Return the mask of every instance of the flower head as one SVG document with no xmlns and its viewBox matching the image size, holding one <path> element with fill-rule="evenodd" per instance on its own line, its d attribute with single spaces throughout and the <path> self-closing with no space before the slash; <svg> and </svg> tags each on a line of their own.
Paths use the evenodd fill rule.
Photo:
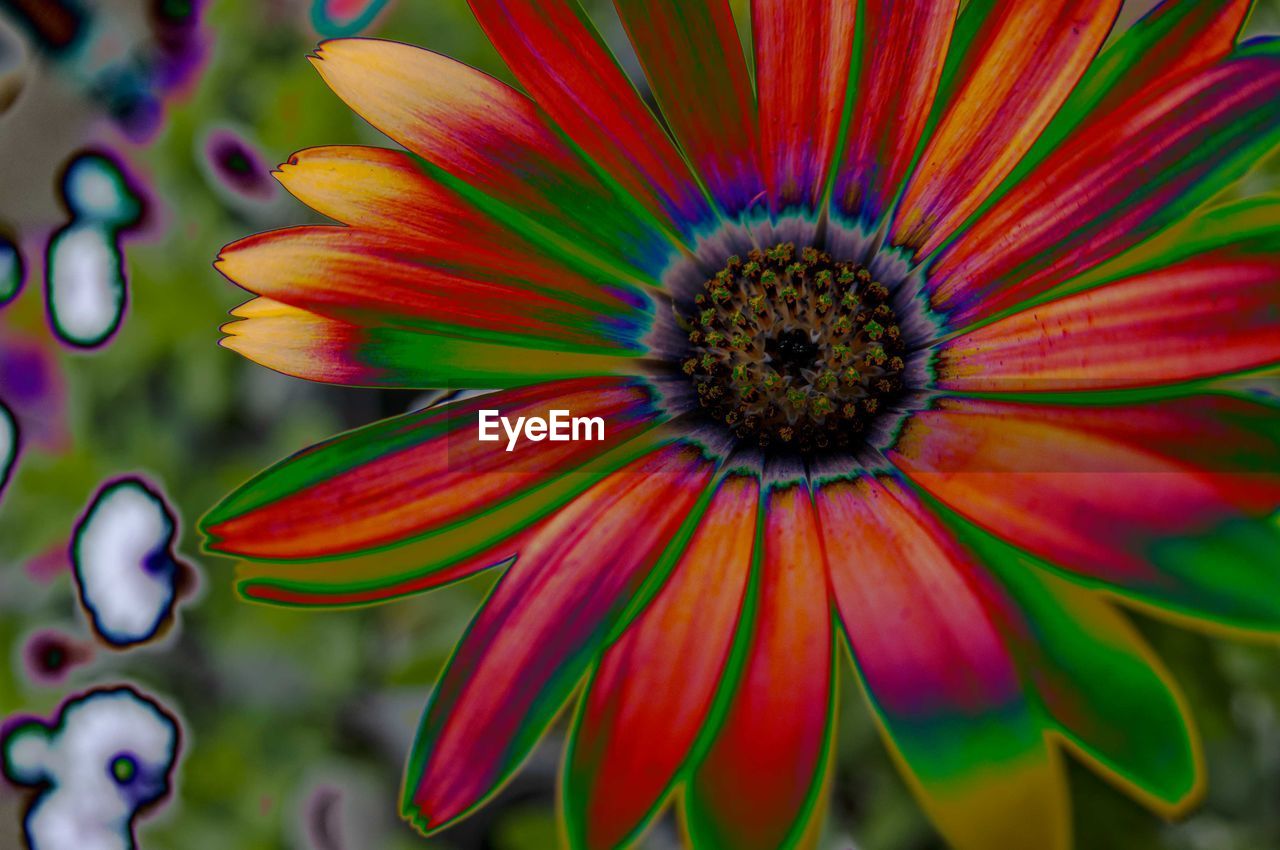
<svg viewBox="0 0 1280 850">
<path fill-rule="evenodd" d="M 436 687 L 405 776 L 404 813 L 424 832 L 445 828 L 476 808 L 514 771 L 582 682 L 565 769 L 567 837 L 576 848 L 612 848 L 633 839 L 674 791 L 694 847 L 790 848 L 813 832 L 829 780 L 837 671 L 847 655 L 900 766 L 932 819 L 955 848 L 1064 848 L 1070 841 L 1061 754 L 1065 749 L 1163 814 L 1183 810 L 1202 785 L 1197 742 L 1172 681 L 1116 603 L 1262 632 L 1280 629 L 1280 447 L 1273 404 L 1255 393 L 1280 362 L 1280 207 L 1272 197 L 1205 207 L 1280 139 L 1280 50 L 1272 40 L 1237 44 L 1247 0 L 1169 0 L 1110 40 L 1120 1 L 754 0 L 752 80 L 726 0 L 616 0 L 663 122 L 656 120 L 574 0 L 471 0 L 475 15 L 529 96 L 440 55 L 387 41 L 326 41 L 313 61 L 335 93 L 408 152 L 352 147 L 305 150 L 280 169 L 287 190 L 340 224 L 255 235 L 224 249 L 218 268 L 257 297 L 237 310 L 225 344 L 272 369 L 316 380 L 372 386 L 499 389 L 341 434 L 271 468 L 230 496 L 202 522 L 212 550 L 241 558 L 241 592 L 260 602 L 323 606 L 371 604 L 426 590 L 501 564 L 505 570 Z M 475 439 L 481 409 L 527 418 L 562 409 L 609 423 L 603 441 L 507 445 Z"/>
</svg>

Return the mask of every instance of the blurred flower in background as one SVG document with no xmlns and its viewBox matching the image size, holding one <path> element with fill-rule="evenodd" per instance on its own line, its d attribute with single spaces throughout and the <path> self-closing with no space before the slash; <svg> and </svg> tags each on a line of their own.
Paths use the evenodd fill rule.
<svg viewBox="0 0 1280 850">
<path fill-rule="evenodd" d="M 422 45 L 515 83 L 462 0 L 326 3 L 321 0 L 219 0 L 209 3 L 11 1 L 1 4 L 0 233 L 16 250 L 0 255 L 0 332 L 22 353 L 38 348 L 48 380 L 10 379 L 13 418 L 61 423 L 23 426 L 22 453 L 0 502 L 0 647 L 11 661 L 0 674 L 0 714 L 53 718 L 65 697 L 127 681 L 183 719 L 183 740 L 169 805 L 136 821 L 140 847 L 224 848 L 230 835 L 243 848 L 545 848 L 557 845 L 555 781 L 568 718 L 560 720 L 511 784 L 473 817 L 435 838 L 423 839 L 395 816 L 401 772 L 430 689 L 494 578 L 484 574 L 398 605 L 318 614 L 242 604 L 232 591 L 228 562 L 197 554 L 193 522 L 212 503 L 263 467 L 325 436 L 420 406 L 417 390 L 350 390 L 289 379 L 244 362 L 219 346 L 217 325 L 245 297 L 209 267 L 220 246 L 251 231 L 297 224 L 311 214 L 267 181 L 267 171 L 294 151 L 321 145 L 387 143 L 332 95 L 304 59 L 322 37 L 360 32 Z M 1209 848 L 1280 846 L 1280 666 L 1273 644 L 1206 638 L 1139 616 L 1136 625 L 1179 683 L 1201 734 L 1209 781 L 1206 802 L 1182 823 L 1168 825 L 1072 761 L 1068 765 L 1078 846 L 1092 848 Z M 139 648 L 121 651 L 94 639 L 91 616 L 78 603 L 71 562 L 72 532 L 102 483 L 133 474 L 161 487 L 177 513 L 174 553 L 203 571 L 202 592 L 173 628 Z M 126 312 L 117 332 L 97 350 L 74 351 L 57 342 L 45 299 L 49 239 L 74 223 L 62 193 L 67 168 L 84 152 L 107 152 L 147 204 L 145 219 L 115 244 L 123 255 Z M 897 849 L 942 846 L 882 747 L 852 680 L 838 681 L 833 794 L 821 847 Z M 655 102 L 617 16 L 606 3 L 587 7 L 646 100 Z M 16 845 L 32 789 L 0 784 L 0 846 Z M 1274 190 L 1277 162 L 1264 162 L 1232 192 L 1238 198 Z M 1248 33 L 1278 31 L 1280 4 L 1266 0 L 1254 10 Z M 680 847 L 675 823 L 665 818 L 640 843 L 645 848 Z M 46 665 L 70 658 L 58 677 L 37 676 L 30 663 L 36 649 Z M 739 30 L 748 36 L 746 3 L 734 3 Z M 1121 21 L 1131 23 L 1148 3 L 1127 5 Z"/>
</svg>

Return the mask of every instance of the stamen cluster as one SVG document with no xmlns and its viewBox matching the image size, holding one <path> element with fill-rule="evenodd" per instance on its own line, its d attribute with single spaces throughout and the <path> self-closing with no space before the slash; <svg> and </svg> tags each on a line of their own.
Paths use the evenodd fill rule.
<svg viewBox="0 0 1280 850">
<path fill-rule="evenodd" d="M 762 448 L 806 453 L 857 448 L 871 423 L 889 406 L 903 389 L 904 349 L 901 329 L 889 301 L 889 290 L 859 264 L 834 260 L 831 255 L 808 246 L 798 252 L 792 243 L 783 243 L 764 250 L 752 250 L 745 259 L 733 255 L 696 297 L 694 314 L 681 316 L 690 344 L 690 353 L 681 366 L 692 381 L 704 411 L 742 440 L 753 442 Z"/>
</svg>

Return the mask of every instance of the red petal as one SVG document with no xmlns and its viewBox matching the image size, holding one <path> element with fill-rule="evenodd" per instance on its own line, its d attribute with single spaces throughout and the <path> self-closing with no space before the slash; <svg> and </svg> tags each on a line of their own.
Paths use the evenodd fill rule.
<svg viewBox="0 0 1280 850">
<path fill-rule="evenodd" d="M 1273 591 L 1280 572 L 1280 530 L 1268 519 L 1280 503 L 1280 452 L 1271 429 L 1274 417 L 1269 408 L 1229 398 L 1205 396 L 1127 407 L 1047 406 L 943 398 L 934 409 L 913 414 L 889 457 L 915 482 L 958 513 L 1021 548 L 1074 573 L 1113 586 L 1154 604 L 1251 628 L 1280 628 L 1280 598 Z"/>
<path fill-rule="evenodd" d="M 1060 764 L 1045 740 L 1036 702 L 1025 696 L 1017 659 L 1007 642 L 1010 626 L 1020 625 L 1018 613 L 993 579 L 910 492 L 893 479 L 864 479 L 822 485 L 816 496 L 833 593 L 854 659 L 876 716 L 927 812 L 957 850 L 984 848 L 1064 849 L 1069 844 L 1069 810 Z"/>
<path fill-rule="evenodd" d="M 295 377 L 344 385 L 417 389 L 446 387 L 505 388 L 561 379 L 636 373 L 636 361 L 628 356 L 569 352 L 463 339 L 451 334 L 438 334 L 399 327 L 363 326 L 265 298 L 255 298 L 232 311 L 234 320 L 221 328 L 228 335 L 220 344 L 264 366 Z"/>
<path fill-rule="evenodd" d="M 1058 149 L 942 252 L 928 277 L 935 307 L 948 312 L 956 328 L 1010 308 L 1112 257 L 1171 224 L 1249 168 L 1280 135 L 1280 111 L 1273 108 L 1280 81 L 1280 57 L 1264 49 L 1229 60 L 1178 81 L 1156 95 L 1143 94 L 1127 102 Z"/>
<path fill-rule="evenodd" d="M 1231 246 L 1031 308 L 967 333 L 940 346 L 936 369 L 940 388 L 971 392 L 1039 392 L 1152 386 L 1246 370 L 1280 361 L 1280 270 L 1271 247 Z"/>
<path fill-rule="evenodd" d="M 557 515 L 530 540 L 477 615 L 437 687 L 417 739 L 406 780 L 404 811 L 421 829 L 434 831 L 467 814 L 515 770 L 577 685 L 611 624 L 677 531 L 710 479 L 710 465 L 688 448 L 670 448 L 613 475 Z"/>
<path fill-rule="evenodd" d="M 856 483 L 838 482 L 821 486 L 816 497 L 830 568 L 833 594 L 861 672 L 878 708 L 892 716 L 922 723 L 930 714 L 958 712 L 973 716 L 1021 702 L 1021 691 L 1012 657 L 1004 645 L 997 627 L 998 614 L 987 599 L 990 581 L 909 492 L 892 479 L 861 478 Z"/>
<path fill-rule="evenodd" d="M 754 96 L 736 26 L 727 0 L 615 0 L 616 6 L 657 101 L 672 132 L 720 208 L 733 217 L 755 203 L 764 190 L 757 162 L 758 130 Z"/>
<path fill-rule="evenodd" d="M 256 294 L 359 325 L 409 328 L 505 344 L 602 353 L 640 350 L 636 342 L 624 343 L 624 337 L 637 337 L 647 323 L 643 313 L 612 294 L 567 272 L 562 276 L 563 288 L 557 291 L 548 279 L 543 290 L 526 281 L 489 271 L 465 274 L 455 271 L 443 257 L 411 240 L 383 233 L 328 226 L 291 228 L 248 237 L 223 248 L 215 267 L 235 283 Z"/>
<path fill-rule="evenodd" d="M 551 232 L 577 244 L 563 247 L 568 252 L 586 245 L 600 261 L 651 271 L 656 258 L 664 263 L 671 243 L 647 226 L 602 182 L 530 99 L 500 82 L 452 59 L 413 46 L 371 39 L 345 39 L 325 42 L 317 51 L 315 65 L 332 90 L 375 127 L 436 167 L 510 209 L 497 211 L 510 218 L 513 210 L 519 214 L 518 227 L 531 234 Z"/>
<path fill-rule="evenodd" d="M 667 791 L 701 731 L 729 657 L 751 568 L 758 510 L 759 483 L 755 478 L 732 477 L 720 484 L 689 545 L 658 596 L 604 656 L 585 699 L 568 762 L 566 789 L 571 846 L 600 850 L 621 845 L 640 828 Z"/>
<path fill-rule="evenodd" d="M 708 223 L 712 215 L 708 202 L 679 153 L 634 88 L 577 3 L 573 0 L 469 0 L 472 10 L 517 79 L 556 123 L 586 152 L 650 210 L 660 216 L 667 227 L 688 236 L 693 225 Z"/>
<path fill-rule="evenodd" d="M 1120 105 L 1144 92 L 1156 95 L 1180 76 L 1216 63 L 1230 54 L 1253 0 L 1167 0 L 1122 32 L 1094 62 L 1055 116 L 995 195 L 1003 194 L 1020 184 L 1048 155 L 1064 144 L 1064 139 L 1088 135 L 1090 122 L 1105 118 Z"/>
<path fill-rule="evenodd" d="M 489 395 L 441 408 L 434 408 L 383 421 L 329 440 L 281 462 L 240 488 L 206 516 L 202 523 L 211 551 L 251 558 L 307 559 L 350 553 L 394 543 L 441 529 L 580 467 L 593 458 L 635 436 L 654 415 L 648 391 L 642 385 L 614 379 L 589 379 L 547 384 Z M 606 419 L 605 441 L 520 442 L 508 453 L 506 441 L 478 441 L 478 411 L 497 409 L 505 416 L 548 416 L 553 409 L 571 410 L 575 416 L 599 416 Z"/>
<path fill-rule="evenodd" d="M 1108 113 L 1141 92 L 1155 93 L 1166 87 L 1177 77 L 1218 62 L 1232 52 L 1254 0 L 1166 0 L 1124 32 L 1094 64 L 1036 146 L 1051 149 L 1074 127 Z M 1030 163 L 1023 161 L 1020 170 Z"/>
<path fill-rule="evenodd" d="M 860 64 L 855 76 L 856 98 L 848 126 L 848 141 L 836 177 L 834 201 L 836 210 L 846 219 L 871 227 L 878 223 L 899 191 L 914 156 L 933 103 L 959 6 L 959 0 L 931 0 L 927 2 L 898 2 L 894 0 L 865 0 L 861 29 L 864 34 Z"/>
<path fill-rule="evenodd" d="M 946 109 L 913 173 L 891 231 L 893 244 L 919 246 L 926 257 L 969 217 L 1011 171 L 1056 113 L 1107 38 L 1121 5 L 1121 0 L 1082 0 L 1066 4 L 1056 0 L 995 0 L 991 8 L 976 13 L 973 6 L 964 14 L 983 14 L 982 21 L 957 62 L 957 79 Z"/>
<path fill-rule="evenodd" d="M 418 246 L 423 263 L 458 273 L 525 282 L 532 287 L 606 306 L 617 301 L 607 290 L 635 292 L 615 275 L 573 261 L 529 240 L 521 231 L 475 205 L 456 190 L 445 185 L 421 160 L 405 152 L 358 146 L 335 146 L 308 149 L 294 154 L 277 172 L 277 178 L 290 193 L 319 213 L 362 230 L 375 231 Z"/>
<path fill-rule="evenodd" d="M 774 213 L 793 207 L 815 210 L 824 195 L 843 120 L 855 29 L 856 0 L 816 0 L 799 4 L 788 0 L 753 0 L 752 15 L 761 129 L 762 165 Z"/>
<path fill-rule="evenodd" d="M 702 764 L 696 770 L 687 796 L 688 824 L 695 846 L 732 847 L 741 850 L 774 850 L 804 831 L 821 794 L 821 780 L 833 723 L 831 615 L 819 527 L 807 486 L 790 486 L 773 490 L 767 497 L 758 601 L 741 676 L 734 687 L 726 715 Z"/>
</svg>

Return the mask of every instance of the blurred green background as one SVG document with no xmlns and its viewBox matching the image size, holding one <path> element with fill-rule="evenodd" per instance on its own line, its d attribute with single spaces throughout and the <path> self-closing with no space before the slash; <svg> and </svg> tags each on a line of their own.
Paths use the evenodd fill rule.
<svg viewBox="0 0 1280 850">
<path fill-rule="evenodd" d="M 0 688 L 0 718 L 19 710 L 45 714 L 69 691 L 126 679 L 163 699 L 185 719 L 186 735 L 176 797 L 163 811 L 140 822 L 141 847 L 198 850 L 466 848 L 545 850 L 556 845 L 554 795 L 561 740 L 554 734 L 500 798 L 458 829 L 427 842 L 395 818 L 400 776 L 413 731 L 432 683 L 491 579 L 485 577 L 388 606 L 354 612 L 314 613 L 246 605 L 232 594 L 229 562 L 198 554 L 192 521 L 224 494 L 270 462 L 340 430 L 407 409 L 412 395 L 317 386 L 278 376 L 218 347 L 218 326 L 245 296 L 210 268 L 222 244 L 259 230 L 312 220 L 312 214 L 288 198 L 254 206 L 228 203 L 201 168 L 203 135 L 216 126 L 236 128 L 273 164 L 298 149 L 326 143 L 386 143 L 327 90 L 304 57 L 318 41 L 303 0 L 219 0 L 205 14 L 212 58 L 186 97 L 173 103 L 162 131 L 150 146 L 117 146 L 149 188 L 154 207 L 146 235 L 127 244 L 132 304 L 119 337 L 97 354 L 55 353 L 67 380 L 70 447 L 64 452 L 27 451 L 0 511 Z M 1208 638 L 1142 619 L 1141 626 L 1182 684 L 1203 737 L 1211 781 L 1205 805 L 1184 823 L 1166 825 L 1082 769 L 1071 767 L 1078 847 L 1090 850 L 1271 850 L 1280 846 L 1280 656 L 1275 647 Z M 199 596 L 185 605 L 177 628 L 157 645 L 127 654 L 98 649 L 95 659 L 55 687 L 31 682 L 20 664 L 22 645 L 35 628 L 51 626 L 87 638 L 67 573 L 39 582 L 23 568 L 34 559 L 65 546 L 73 523 L 103 478 L 139 471 L 161 484 L 183 513 L 181 551 L 203 574 Z M 940 846 L 879 742 L 857 693 L 845 678 L 834 798 L 824 847 L 872 850 L 923 850 Z M 510 80 L 461 0 L 398 0 L 367 33 L 431 47 Z M 55 173 L 30 176 L 18 208 L 37 210 L 36 225 L 56 226 Z M 44 334 L 38 281 L 0 315 L 10 326 Z M 16 846 L 23 796 L 7 786 L 0 789 L 0 847 Z M 1255 32 L 1280 31 L 1280 0 L 1263 0 L 1250 27 Z M 665 821 L 646 840 L 646 848 L 678 847 L 674 826 Z M 1275 189 L 1280 168 L 1272 162 L 1250 178 L 1250 190 Z M 612 42 L 622 44 L 617 22 L 596 2 L 597 19 Z M 332 844 L 315 843 L 315 830 L 329 834 Z"/>
</svg>

